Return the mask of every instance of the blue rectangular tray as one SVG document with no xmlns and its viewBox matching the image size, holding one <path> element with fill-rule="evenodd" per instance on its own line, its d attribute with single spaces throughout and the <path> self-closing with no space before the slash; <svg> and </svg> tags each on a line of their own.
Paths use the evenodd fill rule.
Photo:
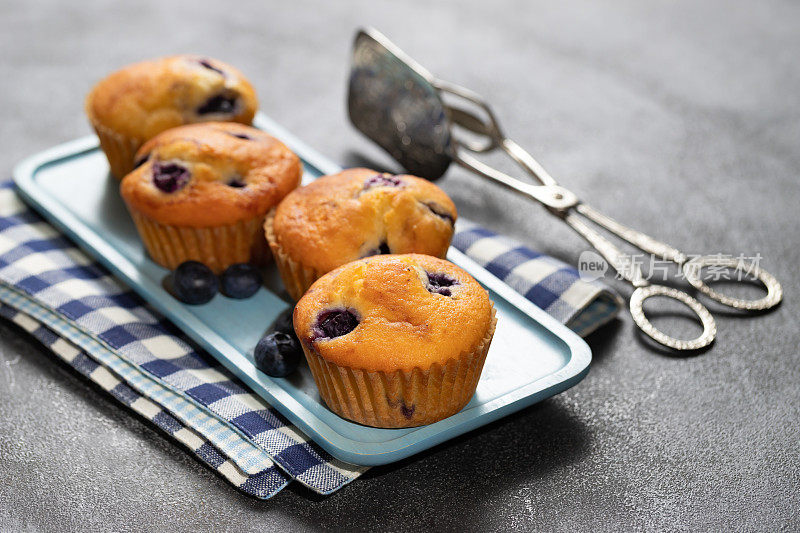
<svg viewBox="0 0 800 533">
<path fill-rule="evenodd" d="M 583 340 L 459 251 L 451 248 L 447 258 L 469 272 L 488 289 L 498 314 L 497 328 L 476 394 L 462 412 L 431 425 L 407 429 L 377 429 L 348 422 L 329 411 L 320 398 L 308 368 L 304 363 L 296 374 L 286 379 L 268 377 L 254 366 L 252 352 L 256 343 L 281 312 L 289 307 L 275 269 L 270 267 L 266 286 L 248 300 L 234 300 L 219 296 L 204 306 L 184 306 L 163 290 L 162 281 L 168 272 L 147 257 L 118 192 L 118 182 L 108 175 L 108 166 L 94 135 L 66 143 L 26 159 L 13 172 L 21 196 L 44 216 L 119 277 L 328 452 L 343 461 L 363 465 L 377 465 L 397 461 L 568 389 L 587 374 L 591 358 L 590 350 Z M 259 114 L 254 125 L 280 138 L 304 161 L 304 182 L 341 169 L 265 116 Z"/>
</svg>

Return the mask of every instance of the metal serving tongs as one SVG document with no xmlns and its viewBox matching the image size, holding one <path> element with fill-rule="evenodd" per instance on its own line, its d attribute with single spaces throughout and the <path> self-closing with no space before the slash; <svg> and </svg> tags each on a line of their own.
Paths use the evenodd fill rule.
<svg viewBox="0 0 800 533">
<path fill-rule="evenodd" d="M 711 299 L 735 309 L 753 311 L 770 309 L 782 300 L 782 288 L 776 278 L 756 265 L 744 265 L 735 258 L 716 255 L 708 255 L 691 258 L 675 248 L 625 226 L 580 201 L 574 193 L 558 184 L 536 160 L 515 142 L 504 135 L 493 112 L 480 96 L 464 88 L 437 79 L 375 29 L 360 30 L 355 39 L 348 97 L 349 118 L 357 128 L 387 151 L 411 173 L 430 179 L 440 178 L 453 161 L 516 192 L 538 201 L 582 235 L 635 290 L 630 299 L 630 311 L 637 326 L 657 343 L 676 350 L 698 350 L 712 343 L 716 335 L 715 321 L 705 306 L 688 294 L 670 287 L 649 284 L 639 266 L 610 241 L 586 223 L 583 217 L 643 251 L 679 265 L 690 284 Z M 686 340 L 674 338 L 657 329 L 646 317 L 643 308 L 645 300 L 656 296 L 674 299 L 688 306 L 702 322 L 703 332 L 696 339 Z M 723 267 L 753 275 L 765 285 L 768 294 L 758 300 L 746 300 L 727 296 L 712 289 L 701 280 L 701 270 L 706 267 Z M 503 151 L 541 184 L 537 185 L 521 181 L 480 161 L 474 155 L 499 150 Z M 443 93 L 470 102 L 483 111 L 485 119 L 463 108 L 449 105 L 443 99 Z M 458 136 L 459 128 L 470 132 L 470 137 Z"/>
</svg>

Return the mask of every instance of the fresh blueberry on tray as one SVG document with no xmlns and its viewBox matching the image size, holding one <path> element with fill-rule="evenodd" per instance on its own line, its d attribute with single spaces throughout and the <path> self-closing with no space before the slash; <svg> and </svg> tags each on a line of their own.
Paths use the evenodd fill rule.
<svg viewBox="0 0 800 533">
<path fill-rule="evenodd" d="M 296 338 L 281 332 L 273 332 L 263 337 L 256 346 L 254 353 L 255 363 L 258 369 L 272 377 L 286 377 L 297 369 L 301 360 L 301 348 Z"/>
<path fill-rule="evenodd" d="M 291 307 L 280 314 L 273 324 L 272 330 L 290 335 L 291 336 L 296 337 L 293 324 L 293 310 Z"/>
<path fill-rule="evenodd" d="M 241 299 L 248 298 L 256 293 L 262 285 L 263 281 L 261 273 L 258 268 L 248 263 L 239 263 L 230 266 L 224 271 L 220 278 L 222 293 L 230 298 Z"/>
<path fill-rule="evenodd" d="M 177 267 L 172 276 L 172 289 L 176 297 L 181 301 L 188 304 L 197 305 L 207 303 L 215 296 L 218 291 L 219 285 L 218 279 L 210 269 L 205 265 L 196 261 L 186 261 Z"/>
</svg>

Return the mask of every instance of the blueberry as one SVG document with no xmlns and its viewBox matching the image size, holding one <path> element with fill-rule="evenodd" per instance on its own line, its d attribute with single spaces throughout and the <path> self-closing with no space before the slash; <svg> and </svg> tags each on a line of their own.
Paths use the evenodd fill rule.
<svg viewBox="0 0 800 533">
<path fill-rule="evenodd" d="M 201 115 L 214 113 L 225 114 L 230 114 L 234 112 L 237 104 L 237 96 L 230 94 L 218 94 L 210 98 L 197 109 L 197 113 Z"/>
<path fill-rule="evenodd" d="M 220 277 L 221 290 L 224 295 L 231 298 L 240 299 L 248 298 L 255 294 L 263 284 L 262 275 L 258 268 L 248 263 L 238 263 L 230 266 L 224 271 Z"/>
<path fill-rule="evenodd" d="M 443 219 L 448 221 L 450 224 L 454 224 L 454 217 L 441 206 L 434 202 L 428 202 L 423 204 L 433 213 L 437 216 Z"/>
<path fill-rule="evenodd" d="M 390 254 L 392 253 L 387 243 L 385 242 L 381 242 L 378 248 L 370 250 L 365 253 L 363 257 L 378 255 Z"/>
<path fill-rule="evenodd" d="M 134 165 L 134 169 L 138 168 L 148 161 L 150 157 L 150 154 L 146 154 L 139 159 L 135 161 Z"/>
<path fill-rule="evenodd" d="M 208 59 L 203 59 L 199 61 L 199 63 L 203 67 L 218 73 L 223 76 L 225 75 L 224 71 L 212 65 Z"/>
<path fill-rule="evenodd" d="M 173 162 L 162 163 L 164 162 L 157 162 L 153 164 L 153 181 L 155 186 L 162 191 L 168 193 L 172 193 L 184 188 L 189 181 L 190 175 L 188 168 Z"/>
<path fill-rule="evenodd" d="M 321 312 L 313 329 L 316 338 L 335 338 L 347 334 L 356 328 L 359 324 L 359 320 L 355 313 L 348 309 L 335 309 Z"/>
<path fill-rule="evenodd" d="M 243 188 L 247 185 L 246 184 L 242 178 L 238 177 L 235 177 L 230 179 L 227 183 L 228 186 L 235 188 Z"/>
<path fill-rule="evenodd" d="M 457 280 L 446 274 L 440 273 L 428 273 L 428 284 L 426 288 L 429 292 L 439 294 L 446 296 L 451 296 L 452 294 L 450 287 L 460 284 Z"/>
<path fill-rule="evenodd" d="M 403 182 L 400 177 L 394 175 L 378 174 L 367 179 L 364 183 L 364 189 L 368 189 L 374 187 L 399 187 L 403 185 Z"/>
<path fill-rule="evenodd" d="M 265 336 L 260 340 L 255 348 L 254 357 L 257 368 L 271 377 L 283 377 L 287 376 L 296 370 L 301 360 L 301 347 L 296 339 L 282 332 L 274 332 Z"/>
<path fill-rule="evenodd" d="M 175 296 L 181 301 L 188 304 L 203 304 L 209 302 L 218 291 L 219 283 L 217 278 L 211 270 L 205 265 L 196 261 L 186 261 L 177 267 L 173 274 L 172 281 L 172 288 Z"/>
<path fill-rule="evenodd" d="M 281 313 L 278 317 L 273 324 L 271 329 L 275 331 L 285 333 L 291 336 L 296 336 L 293 324 L 293 309 L 290 308 Z"/>
<path fill-rule="evenodd" d="M 245 134 L 232 132 L 226 132 L 230 135 L 237 138 L 244 140 L 255 140 L 250 136 Z"/>
</svg>

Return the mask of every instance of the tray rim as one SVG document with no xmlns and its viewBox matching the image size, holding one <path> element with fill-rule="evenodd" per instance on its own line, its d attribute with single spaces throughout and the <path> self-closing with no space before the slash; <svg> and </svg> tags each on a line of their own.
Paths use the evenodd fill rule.
<svg viewBox="0 0 800 533">
<path fill-rule="evenodd" d="M 166 302 L 150 286 L 152 282 L 139 276 L 139 271 L 129 260 L 37 184 L 34 176 L 41 168 L 99 149 L 96 136 L 89 135 L 47 149 L 24 159 L 13 169 L 13 178 L 23 199 L 79 245 L 86 252 L 105 266 L 157 310 L 172 321 L 197 343 L 302 431 L 335 457 L 349 463 L 368 466 L 392 463 L 482 426 L 574 386 L 588 373 L 592 354 L 585 341 L 460 251 L 451 247 L 447 255 L 477 279 L 554 335 L 568 347 L 569 355 L 566 364 L 554 372 L 541 377 L 488 402 L 462 411 L 437 423 L 416 428 L 395 438 L 379 442 L 366 442 L 346 437 L 301 404 L 279 385 L 273 383 L 268 387 L 254 378 L 253 370 L 260 375 L 261 381 L 275 381 L 259 372 L 245 356 L 197 317 L 183 311 L 184 306 L 176 301 Z M 325 174 L 336 172 L 341 168 L 269 118 L 259 112 L 254 124 L 279 138 L 306 161 Z M 473 415 L 472 411 L 479 408 L 480 412 Z M 320 426 L 327 430 L 321 433 Z"/>
</svg>

